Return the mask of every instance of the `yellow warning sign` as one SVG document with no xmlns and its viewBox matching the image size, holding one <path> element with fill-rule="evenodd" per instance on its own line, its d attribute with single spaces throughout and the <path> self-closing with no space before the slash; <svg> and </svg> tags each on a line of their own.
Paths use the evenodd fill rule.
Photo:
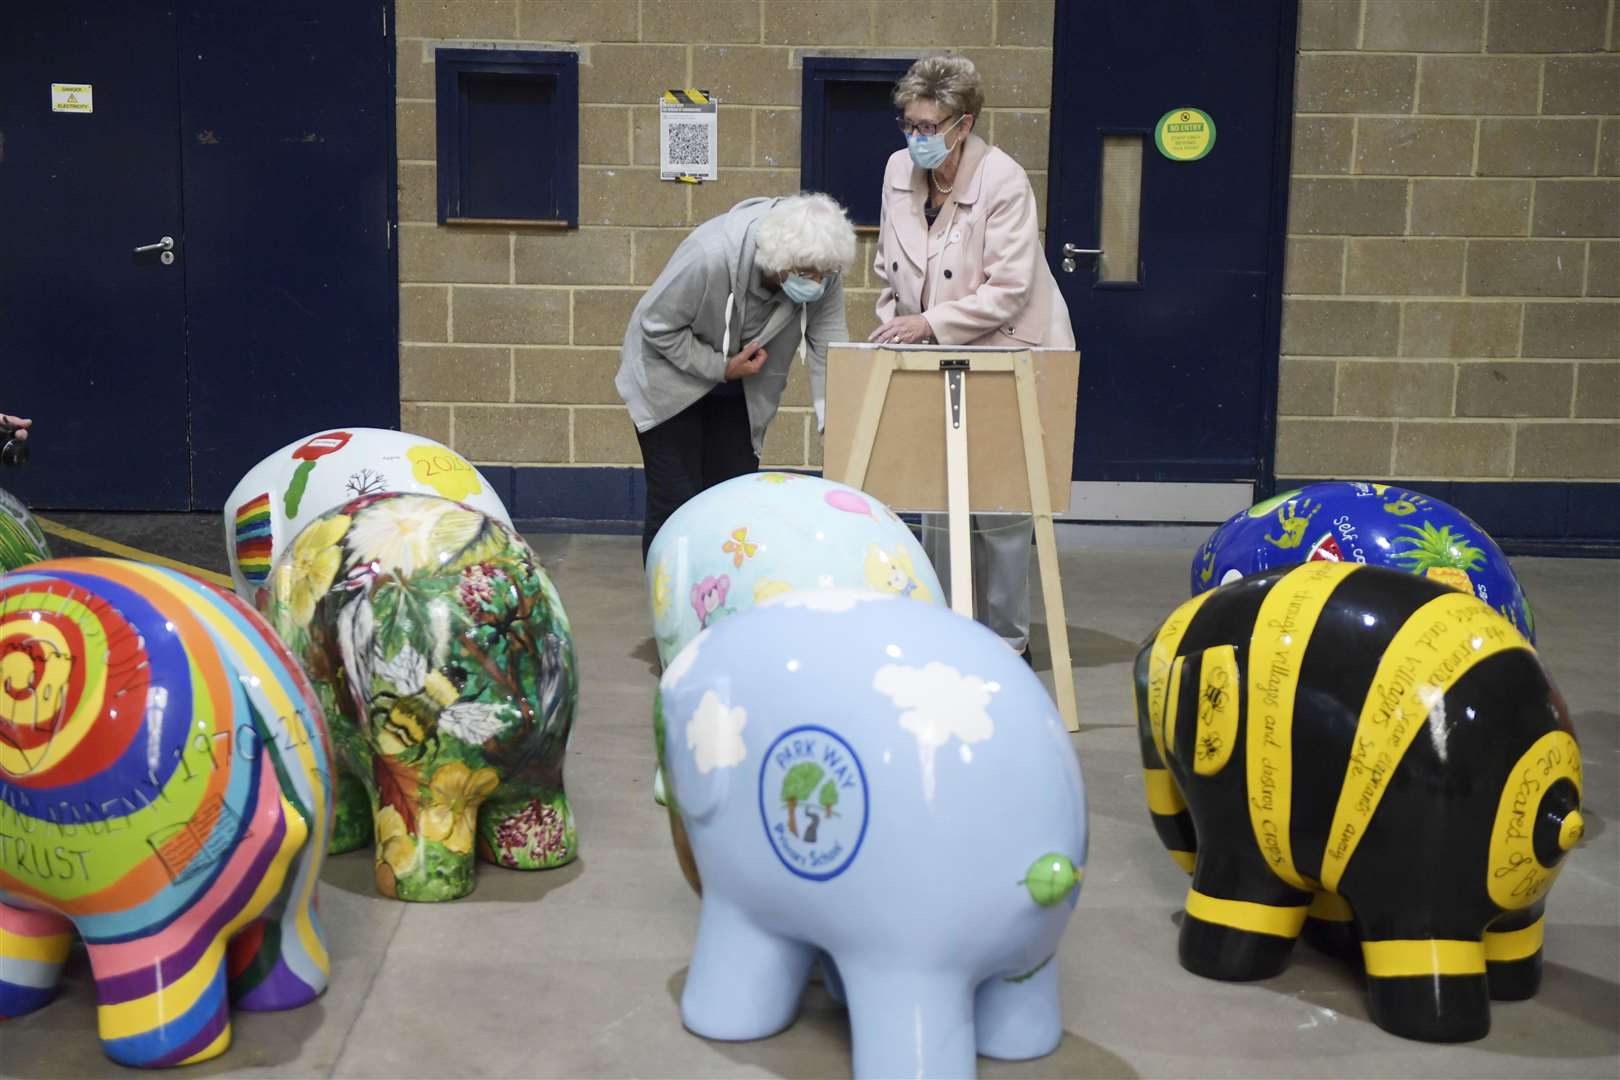
<svg viewBox="0 0 1620 1080">
<path fill-rule="evenodd" d="M 92 103 L 92 86 L 88 84 L 66 84 L 52 83 L 51 88 L 52 112 L 89 113 L 93 112 Z"/>
<path fill-rule="evenodd" d="M 1208 114 L 1196 108 L 1184 107 L 1170 110 L 1159 121 L 1155 129 L 1155 143 L 1160 152 L 1169 159 L 1180 162 L 1196 161 L 1207 155 L 1214 145 L 1216 136 L 1215 124 Z"/>
</svg>

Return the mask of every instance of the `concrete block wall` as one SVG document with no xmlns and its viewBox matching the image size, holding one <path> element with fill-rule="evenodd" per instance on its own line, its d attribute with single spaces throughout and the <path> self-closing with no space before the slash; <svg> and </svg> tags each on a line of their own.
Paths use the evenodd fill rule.
<svg viewBox="0 0 1620 1080">
<path fill-rule="evenodd" d="M 912 55 L 948 49 L 970 56 L 986 76 L 988 107 L 977 129 L 1028 168 L 1044 206 L 1050 100 L 1052 0 L 428 0 L 396 0 L 402 420 L 407 429 L 447 442 L 480 465 L 578 468 L 632 466 L 641 463 L 634 430 L 612 385 L 628 313 L 689 229 L 747 196 L 798 191 L 802 56 L 809 50 L 836 55 Z M 580 227 L 576 230 L 449 227 L 436 224 L 433 48 L 440 44 L 573 49 L 580 54 Z M 666 87 L 704 87 L 720 98 L 719 181 L 695 187 L 657 178 L 657 97 Z M 821 459 L 803 368 L 798 366 L 765 447 L 765 464 L 816 467 Z M 850 335 L 861 339 L 875 326 L 870 237 L 863 239 L 859 262 L 848 280 Z"/>
<path fill-rule="evenodd" d="M 1286 477 L 1355 477 L 1480 482 L 1614 481 L 1620 478 L 1620 45 L 1616 0 L 1302 0 L 1279 396 L 1277 473 Z"/>
</svg>

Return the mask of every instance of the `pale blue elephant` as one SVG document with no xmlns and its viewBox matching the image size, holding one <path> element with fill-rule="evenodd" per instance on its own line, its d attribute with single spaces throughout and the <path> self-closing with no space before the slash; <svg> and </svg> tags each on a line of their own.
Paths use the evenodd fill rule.
<svg viewBox="0 0 1620 1080">
<path fill-rule="evenodd" d="M 1041 682 L 991 631 L 943 608 L 874 593 L 837 589 L 789 594 L 729 617 L 700 635 L 668 666 L 659 689 L 666 730 L 664 762 L 704 885 L 699 935 L 682 1000 L 683 1022 L 698 1035 L 731 1041 L 764 1037 L 791 1024 L 815 955 L 828 954 L 850 1010 L 856 1076 L 965 1076 L 975 1072 L 975 1054 L 1023 1060 L 1052 1052 L 1062 1035 L 1055 953 L 1076 899 L 1088 842 L 1083 783 L 1071 740 Z"/>
</svg>

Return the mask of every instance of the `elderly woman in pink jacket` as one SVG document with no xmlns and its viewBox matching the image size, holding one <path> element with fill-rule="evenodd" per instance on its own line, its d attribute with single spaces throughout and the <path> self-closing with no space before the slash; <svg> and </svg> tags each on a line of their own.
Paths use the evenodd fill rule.
<svg viewBox="0 0 1620 1080">
<path fill-rule="evenodd" d="M 1042 252 L 1035 195 L 1025 171 L 1011 157 L 972 133 L 983 104 L 982 79 L 971 61 L 963 57 L 941 56 L 919 59 L 897 83 L 893 95 L 908 146 L 889 157 L 883 182 L 881 224 L 874 269 L 883 286 L 876 308 L 881 324 L 868 340 L 883 343 L 1075 347 L 1067 308 Z M 1029 571 L 1033 522 L 1028 516 L 974 515 L 972 548 L 976 615 L 1029 660 Z M 924 544 L 942 580 L 949 581 L 949 552 L 943 515 L 924 518 Z"/>
</svg>

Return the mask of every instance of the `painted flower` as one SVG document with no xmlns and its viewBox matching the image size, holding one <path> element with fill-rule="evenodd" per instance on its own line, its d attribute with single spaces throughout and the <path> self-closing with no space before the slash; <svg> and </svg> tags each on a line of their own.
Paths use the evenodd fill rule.
<svg viewBox="0 0 1620 1080">
<path fill-rule="evenodd" d="M 350 535 L 350 543 L 361 561 L 377 561 L 386 570 L 407 576 L 419 569 L 439 564 L 463 549 L 476 535 L 485 520 L 481 514 L 432 498 L 403 496 L 378 502 L 356 517 Z"/>
<path fill-rule="evenodd" d="M 668 616 L 673 602 L 673 591 L 669 566 L 666 561 L 661 560 L 655 565 L 652 583 L 652 603 L 655 619 L 660 621 Z"/>
<path fill-rule="evenodd" d="M 478 807 L 500 782 L 498 776 L 492 768 L 483 767 L 473 771 L 463 762 L 451 762 L 437 769 L 430 782 L 428 802 L 421 816 L 421 830 L 424 838 L 441 842 L 451 851 L 468 855 L 472 850 Z"/>
<path fill-rule="evenodd" d="M 463 570 L 458 592 L 460 602 L 469 612 L 475 612 L 485 605 L 492 603 L 496 586 L 508 580 L 508 575 L 502 570 L 490 563 L 486 562 L 470 566 Z"/>
<path fill-rule="evenodd" d="M 316 605 L 332 584 L 342 563 L 342 552 L 339 544 L 351 524 L 351 518 L 341 514 L 313 523 L 301 532 L 294 542 L 290 560 L 280 568 L 275 581 L 276 600 L 287 605 L 296 625 L 306 625 L 313 616 Z"/>
<path fill-rule="evenodd" d="M 387 863 L 396 874 L 402 874 L 414 868 L 418 859 L 418 848 L 398 810 L 391 806 L 384 806 L 375 814 L 376 850 L 377 860 Z"/>
<path fill-rule="evenodd" d="M 761 547 L 757 542 L 749 541 L 747 537 L 747 526 L 732 531 L 731 538 L 725 541 L 722 545 L 723 552 L 732 555 L 734 568 L 740 568 L 745 560 L 753 558 Z"/>
<path fill-rule="evenodd" d="M 440 729 L 470 744 L 478 745 L 499 734 L 505 726 L 500 704 L 470 702 L 450 705 L 439 714 L 438 724 Z"/>
</svg>

